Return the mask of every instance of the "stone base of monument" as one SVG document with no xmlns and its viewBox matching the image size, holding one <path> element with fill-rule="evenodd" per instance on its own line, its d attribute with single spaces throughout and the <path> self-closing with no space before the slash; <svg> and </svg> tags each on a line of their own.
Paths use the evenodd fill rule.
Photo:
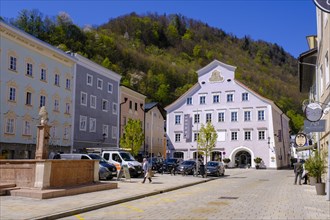
<svg viewBox="0 0 330 220">
<path fill-rule="evenodd" d="M 110 189 L 114 189 L 118 188 L 117 183 L 108 183 L 100 182 L 98 174 L 99 168 L 99 161 L 95 160 L 0 160 L 0 178 L 2 184 L 8 184 L 12 186 L 11 190 L 7 189 L 6 194 L 14 196 L 21 196 L 42 199 L 58 197 L 103 190 Z"/>
</svg>

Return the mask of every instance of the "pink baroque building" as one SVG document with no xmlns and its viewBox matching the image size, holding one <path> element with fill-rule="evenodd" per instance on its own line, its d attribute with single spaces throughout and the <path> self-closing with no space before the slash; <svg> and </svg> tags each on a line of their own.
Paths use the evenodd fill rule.
<svg viewBox="0 0 330 220">
<path fill-rule="evenodd" d="M 215 148 L 207 160 L 221 160 L 224 158 L 231 158 L 230 167 L 255 167 L 254 158 L 259 157 L 263 159 L 261 166 L 265 168 L 279 169 L 289 166 L 290 156 L 289 119 L 274 103 L 274 102 L 259 95 L 235 79 L 235 71 L 236 67 L 225 64 L 217 60 L 215 60 L 198 71 L 198 82 L 179 98 L 174 102 L 165 108 L 167 112 L 166 130 L 167 136 L 167 147 L 166 152 L 168 157 L 187 159 L 196 159 L 197 139 L 201 125 L 211 122 L 217 132 L 218 137 Z"/>
</svg>

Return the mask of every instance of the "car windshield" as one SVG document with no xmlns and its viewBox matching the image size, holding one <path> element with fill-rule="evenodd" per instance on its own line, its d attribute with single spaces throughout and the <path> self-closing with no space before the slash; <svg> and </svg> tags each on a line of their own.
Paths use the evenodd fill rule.
<svg viewBox="0 0 330 220">
<path fill-rule="evenodd" d="M 89 154 L 90 157 L 95 160 L 101 160 L 99 161 L 104 163 L 107 162 L 104 158 L 99 155 L 95 154 Z"/>
<path fill-rule="evenodd" d="M 135 161 L 134 157 L 129 153 L 127 152 L 120 152 L 120 154 L 124 161 Z"/>
<path fill-rule="evenodd" d="M 219 164 L 215 162 L 209 162 L 208 161 L 207 166 L 217 166 Z"/>
<path fill-rule="evenodd" d="M 196 162 L 192 161 L 184 161 L 183 160 L 182 165 L 192 165 Z"/>
</svg>

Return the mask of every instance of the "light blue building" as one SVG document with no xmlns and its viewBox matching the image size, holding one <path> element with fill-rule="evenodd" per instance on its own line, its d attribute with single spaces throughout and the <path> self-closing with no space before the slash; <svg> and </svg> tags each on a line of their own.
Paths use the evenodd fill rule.
<svg viewBox="0 0 330 220">
<path fill-rule="evenodd" d="M 0 21 L 0 58 L 1 62 L 0 87 L 0 156 L 3 158 L 34 158 L 36 139 L 37 124 L 39 124 L 38 114 L 41 106 L 45 106 L 49 114 L 49 125 L 51 125 L 49 145 L 50 143 L 50 150 L 59 151 L 69 150 L 73 143 L 72 135 L 73 129 L 72 119 L 73 113 L 73 101 L 75 62 L 74 58 L 44 42 L 18 29 Z"/>
<path fill-rule="evenodd" d="M 237 68 L 215 60 L 198 71 L 198 82 L 184 94 L 174 102 L 165 108 L 167 112 L 166 130 L 167 134 L 167 156 L 171 157 L 187 159 L 196 158 L 197 146 L 197 139 L 201 125 L 210 122 L 215 127 L 218 137 L 215 148 L 207 160 L 216 160 L 226 158 L 231 158 L 230 166 L 234 167 L 236 166 L 240 167 L 255 166 L 253 159 L 260 156 L 263 160 L 262 166 L 268 168 L 279 168 L 289 166 L 290 156 L 289 119 L 274 103 L 274 102 L 259 95 L 241 83 L 235 80 L 235 70 Z"/>
</svg>

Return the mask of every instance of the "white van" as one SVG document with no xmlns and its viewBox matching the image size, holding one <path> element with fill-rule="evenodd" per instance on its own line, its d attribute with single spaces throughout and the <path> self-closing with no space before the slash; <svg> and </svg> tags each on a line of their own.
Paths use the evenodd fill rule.
<svg viewBox="0 0 330 220">
<path fill-rule="evenodd" d="M 119 171 L 122 165 L 127 165 L 130 173 L 131 178 L 132 177 L 138 177 L 142 175 L 143 175 L 142 164 L 135 160 L 134 158 L 129 152 L 122 150 L 118 149 L 120 150 L 104 150 L 101 154 L 102 157 L 109 162 L 113 164 L 117 167 L 117 171 Z"/>
</svg>

